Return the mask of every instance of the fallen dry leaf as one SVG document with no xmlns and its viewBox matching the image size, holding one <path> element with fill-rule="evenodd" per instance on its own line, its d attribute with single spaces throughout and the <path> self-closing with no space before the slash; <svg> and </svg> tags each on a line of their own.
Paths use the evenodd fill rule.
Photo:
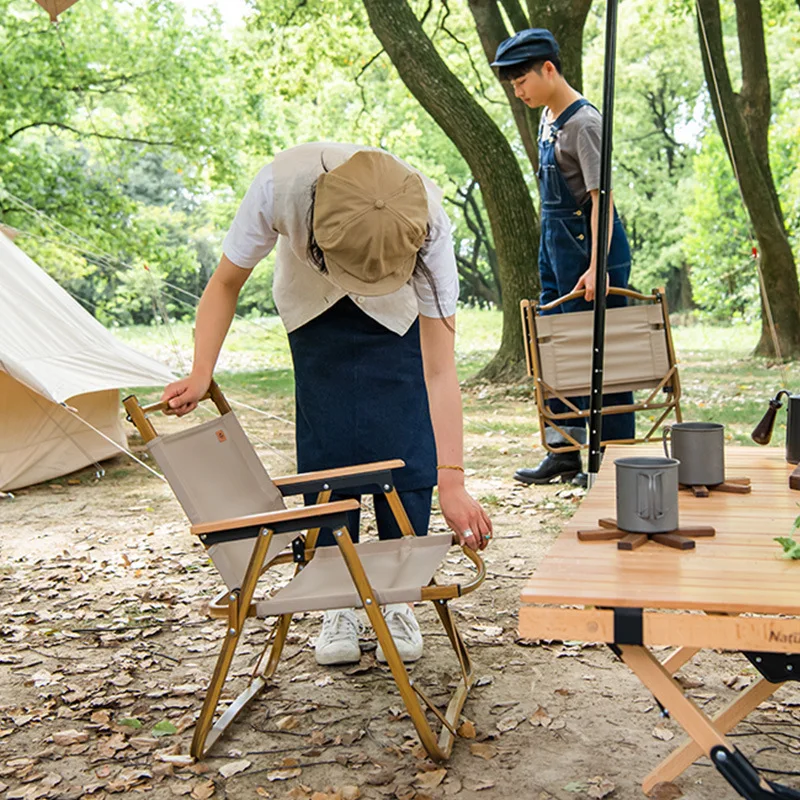
<svg viewBox="0 0 800 800">
<path fill-rule="evenodd" d="M 495 757 L 497 753 L 497 748 L 490 744 L 480 743 L 472 743 L 470 746 L 470 751 L 474 756 L 489 760 Z"/>
<path fill-rule="evenodd" d="M 276 726 L 279 730 L 288 731 L 296 729 L 299 725 L 299 719 L 293 715 L 289 715 L 281 718 L 276 721 Z"/>
<path fill-rule="evenodd" d="M 740 691 L 743 689 L 748 687 L 753 681 L 753 676 L 735 675 L 724 682 L 730 688 L 736 691 Z"/>
<path fill-rule="evenodd" d="M 546 728 L 550 726 L 552 722 L 552 718 L 543 707 L 539 706 L 529 719 L 530 724 L 535 727 L 540 726 Z"/>
<path fill-rule="evenodd" d="M 462 737 L 468 739 L 474 739 L 476 736 L 476 731 L 475 726 L 473 722 L 469 720 L 465 720 L 459 727 L 456 732 Z"/>
<path fill-rule="evenodd" d="M 89 735 L 85 732 L 80 732 L 74 729 L 54 733 L 52 737 L 54 744 L 61 746 L 67 746 L 82 743 L 88 741 Z"/>
<path fill-rule="evenodd" d="M 296 767 L 292 768 L 278 769 L 267 772 L 267 779 L 272 782 L 277 781 L 282 781 L 301 776 L 302 770 Z"/>
<path fill-rule="evenodd" d="M 655 785 L 649 795 L 650 800 L 676 800 L 684 795 L 681 790 L 676 784 L 671 782 L 660 782 Z"/>
<path fill-rule="evenodd" d="M 215 794 L 215 786 L 212 780 L 197 783 L 193 788 L 190 796 L 195 800 L 207 800 Z"/>
<path fill-rule="evenodd" d="M 674 738 L 674 733 L 667 728 L 660 725 L 656 725 L 652 732 L 653 737 L 664 741 L 668 741 Z"/>
<path fill-rule="evenodd" d="M 415 783 L 425 789 L 431 789 L 437 787 L 447 775 L 447 769 L 438 769 L 417 774 L 414 779 Z"/>
<path fill-rule="evenodd" d="M 519 714 L 510 714 L 500 719 L 496 724 L 497 730 L 501 733 L 505 733 L 515 729 L 524 721 L 525 717 L 524 715 L 520 716 Z M 547 727 L 545 724 L 543 727 Z"/>
<path fill-rule="evenodd" d="M 614 792 L 616 788 L 615 784 L 607 778 L 601 776 L 597 776 L 587 781 L 587 796 L 593 800 L 601 800 Z"/>
<path fill-rule="evenodd" d="M 226 779 L 234 775 L 242 772 L 248 769 L 251 765 L 250 761 L 242 759 L 230 762 L 219 769 L 219 773 Z"/>
<path fill-rule="evenodd" d="M 494 788 L 495 782 L 489 779 L 483 779 L 467 787 L 473 791 L 483 791 L 489 789 Z"/>
<path fill-rule="evenodd" d="M 377 786 L 382 786 L 391 783 L 394 779 L 395 774 L 393 770 L 384 767 L 374 772 L 368 773 L 365 777 L 365 782 L 370 785 Z"/>
<path fill-rule="evenodd" d="M 685 689 L 696 689 L 704 686 L 704 682 L 701 678 L 687 675 L 678 674 L 675 677 L 676 682 L 681 685 Z"/>
<path fill-rule="evenodd" d="M 159 753 L 156 756 L 158 760 L 178 766 L 189 766 L 194 764 L 194 759 L 191 755 L 185 754 Z"/>
</svg>

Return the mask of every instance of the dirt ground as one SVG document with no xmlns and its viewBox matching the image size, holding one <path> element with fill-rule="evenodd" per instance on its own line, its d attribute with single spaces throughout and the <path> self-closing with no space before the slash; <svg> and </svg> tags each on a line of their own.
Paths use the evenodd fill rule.
<svg viewBox="0 0 800 800">
<path fill-rule="evenodd" d="M 114 794 L 146 794 L 156 798 L 385 798 L 403 800 L 458 797 L 466 800 L 520 796 L 532 799 L 641 798 L 640 780 L 683 738 L 678 725 L 663 716 L 650 695 L 608 649 L 575 643 L 519 641 L 516 631 L 519 591 L 581 499 L 584 491 L 567 486 L 522 487 L 510 479 L 515 467 L 534 464 L 543 454 L 531 435 L 514 433 L 532 423 L 532 405 L 528 397 L 476 389 L 466 395 L 467 441 L 468 487 L 492 512 L 496 535 L 485 555 L 489 576 L 479 591 L 451 604 L 473 657 L 477 683 L 464 708 L 462 733 L 447 764 L 437 765 L 426 759 L 386 668 L 376 663 L 374 635 L 365 634 L 358 668 L 318 668 L 312 653 L 320 615 L 304 614 L 293 624 L 285 656 L 274 680 L 202 763 L 183 767 L 175 756 L 186 752 L 225 625 L 207 618 L 204 605 L 221 585 L 167 486 L 123 457 L 107 463 L 105 478 L 96 481 L 92 470 L 16 493 L 16 499 L 0 501 L 0 788 L 1 798 L 100 798 Z M 760 767 L 791 774 L 767 774 L 796 787 L 800 693 L 788 684 L 735 731 L 737 745 Z M 691 697 L 710 710 L 722 705 L 755 678 L 743 656 L 706 652 L 681 671 Z M 427 652 L 409 671 L 436 702 L 459 672 L 431 608 L 418 606 Z M 239 413 L 273 475 L 291 472 L 291 425 L 244 411 Z M 656 796 L 714 800 L 736 794 L 704 759 Z M 253 621 L 233 670 L 240 682 L 260 650 L 266 624 Z M 446 578 L 465 573 L 465 561 L 456 554 L 445 564 Z M 283 418 L 292 413 L 286 399 L 267 408 Z M 444 530 L 440 516 L 434 516 L 433 530 Z"/>
</svg>

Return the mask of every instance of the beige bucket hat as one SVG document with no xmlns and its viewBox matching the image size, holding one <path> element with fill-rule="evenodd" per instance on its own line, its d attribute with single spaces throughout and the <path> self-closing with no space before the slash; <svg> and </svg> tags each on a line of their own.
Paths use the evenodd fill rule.
<svg viewBox="0 0 800 800">
<path fill-rule="evenodd" d="M 367 150 L 357 152 L 341 165 L 318 178 L 314 207 L 314 236 L 325 257 L 325 262 L 330 278 L 345 291 L 370 296 L 384 295 L 396 291 L 410 279 L 416 262 L 417 254 L 427 236 L 428 210 L 427 195 L 421 176 L 386 152 Z"/>
</svg>

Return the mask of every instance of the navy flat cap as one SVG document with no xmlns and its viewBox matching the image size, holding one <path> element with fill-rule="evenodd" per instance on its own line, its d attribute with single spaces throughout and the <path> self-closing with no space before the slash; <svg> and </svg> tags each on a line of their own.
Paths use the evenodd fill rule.
<svg viewBox="0 0 800 800">
<path fill-rule="evenodd" d="M 497 67 L 503 67 L 512 66 L 533 59 L 546 59 L 558 56 L 559 52 L 559 47 L 552 33 L 548 29 L 533 28 L 520 31 L 505 40 L 498 46 L 495 59 L 490 66 Z"/>
</svg>

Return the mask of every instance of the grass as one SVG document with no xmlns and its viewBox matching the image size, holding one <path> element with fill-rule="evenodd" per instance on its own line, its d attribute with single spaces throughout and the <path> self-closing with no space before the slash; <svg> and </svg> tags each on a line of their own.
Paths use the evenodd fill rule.
<svg viewBox="0 0 800 800">
<path fill-rule="evenodd" d="M 680 363 L 684 420 L 724 422 L 729 441 L 750 444 L 749 434 L 766 409 L 768 400 L 781 387 L 784 376 L 779 368 L 751 355 L 760 334 L 756 325 L 715 326 L 694 324 L 673 327 L 673 336 Z M 288 340 L 279 318 L 236 319 L 227 340 L 217 373 L 220 382 L 245 402 L 262 405 L 265 400 L 289 413 L 293 392 L 293 380 Z M 532 395 L 531 384 L 496 391 L 477 388 L 469 391 L 466 430 L 468 434 L 514 439 L 531 437 L 531 414 L 527 407 L 522 414 L 514 400 L 528 401 Z M 502 318 L 499 311 L 466 308 L 459 311 L 456 356 L 459 380 L 470 378 L 491 359 L 499 342 Z M 191 323 L 173 323 L 168 329 L 142 326 L 119 329 L 115 334 L 128 344 L 168 363 L 177 374 L 185 374 L 191 362 L 192 330 Z M 800 383 L 800 365 L 791 364 L 784 371 L 787 387 Z M 773 443 L 783 442 L 786 414 L 779 414 Z M 161 391 L 144 389 L 140 394 L 145 401 L 153 400 Z"/>
</svg>

